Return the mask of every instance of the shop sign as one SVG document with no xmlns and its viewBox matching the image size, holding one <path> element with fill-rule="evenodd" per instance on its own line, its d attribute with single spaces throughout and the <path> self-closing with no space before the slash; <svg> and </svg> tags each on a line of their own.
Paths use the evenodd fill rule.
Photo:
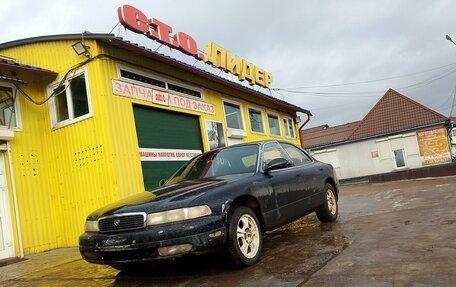
<svg viewBox="0 0 456 287">
<path fill-rule="evenodd" d="M 215 115 L 215 109 L 214 105 L 204 102 L 187 98 L 172 94 L 169 94 L 168 103 L 169 101 L 169 106 L 195 111 L 199 112 L 204 113 Z"/>
<path fill-rule="evenodd" d="M 374 158 L 378 158 L 379 157 L 379 153 L 378 150 L 374 150 L 376 151 L 371 151 L 371 157 Z"/>
<path fill-rule="evenodd" d="M 174 149 L 170 149 L 148 148 L 139 148 L 140 158 L 141 161 L 187 161 L 198 155 L 199 155 L 203 152 L 200 150 Z"/>
<path fill-rule="evenodd" d="M 199 50 L 196 42 L 193 37 L 183 32 L 179 32 L 172 34 L 173 30 L 172 27 L 162 22 L 155 18 L 149 18 L 141 11 L 129 5 L 124 5 L 118 8 L 118 17 L 121 24 L 127 29 L 136 33 L 142 34 L 151 39 L 175 49 L 179 50 L 185 54 L 195 57 L 197 60 L 201 60 L 238 77 L 240 81 L 246 80 L 251 85 L 258 85 L 267 88 L 272 81 L 272 74 L 237 56 L 233 55 L 222 47 L 216 44 L 212 43 L 208 45 L 206 54 Z"/>
<path fill-rule="evenodd" d="M 112 80 L 112 89 L 113 93 L 117 95 L 135 99 L 151 102 L 153 101 L 153 90 L 149 88 L 138 85 L 133 84 L 117 80 Z"/>
<path fill-rule="evenodd" d="M 167 92 L 158 91 L 154 90 L 153 93 L 153 103 L 154 103 L 167 106 L 169 105 L 168 97 L 169 99 L 169 97 Z"/>
<path fill-rule="evenodd" d="M 142 86 L 122 81 L 116 80 L 112 80 L 112 90 L 115 95 L 146 101 L 161 105 L 175 107 L 179 108 L 208 114 L 215 115 L 215 106 L 211 104 L 202 101 L 191 99 L 161 91 L 155 90 Z"/>
<path fill-rule="evenodd" d="M 416 132 L 420 153 L 422 160 L 422 165 L 429 165 L 447 163 L 451 162 L 451 156 L 447 136 L 447 132 L 445 127 L 431 129 L 418 131 Z"/>
</svg>

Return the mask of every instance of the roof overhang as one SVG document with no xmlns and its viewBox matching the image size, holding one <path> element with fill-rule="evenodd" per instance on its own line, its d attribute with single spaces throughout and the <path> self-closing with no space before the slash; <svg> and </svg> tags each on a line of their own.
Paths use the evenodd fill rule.
<svg viewBox="0 0 456 287">
<path fill-rule="evenodd" d="M 287 109 L 307 114 L 311 116 L 312 114 L 310 111 L 260 92 L 250 88 L 211 73 L 168 56 L 167 56 L 117 37 L 113 34 L 97 33 L 85 33 L 73 34 L 50 35 L 17 40 L 0 44 L 0 50 L 9 48 L 19 46 L 41 42 L 55 41 L 72 40 L 99 40 L 112 45 L 116 47 L 125 49 L 129 51 L 137 54 L 163 63 L 188 72 L 211 80 L 212 81 L 233 89 L 240 91 L 253 96 L 257 97 L 259 101 L 264 100 L 273 103 L 278 106 Z M 30 72 L 40 73 L 55 77 L 58 75 L 55 72 L 43 69 L 34 69 L 28 68 Z M 20 67 L 16 67 L 16 69 L 25 69 L 21 65 Z"/>
<path fill-rule="evenodd" d="M 0 76 L 0 81 L 2 81 L 18 84 L 26 84 L 24 85 L 28 84 L 24 81 L 19 79 L 11 78 L 3 76 Z"/>
<path fill-rule="evenodd" d="M 300 112 L 312 115 L 310 111 L 288 103 L 249 88 L 234 82 L 228 80 L 208 72 L 172 58 L 129 42 L 122 39 L 114 37 L 110 39 L 105 39 L 106 42 L 120 48 L 122 48 L 137 54 L 163 63 L 199 76 L 207 78 L 215 82 L 223 85 L 257 97 L 261 100 L 265 100 L 287 109 L 292 109 L 293 111 Z"/>
<path fill-rule="evenodd" d="M 0 59 L 0 68 L 3 68 L 14 71 L 21 71 L 32 74 L 50 77 L 54 78 L 57 77 L 58 73 L 53 71 L 37 67 L 24 64 L 8 60 L 4 60 Z"/>
</svg>

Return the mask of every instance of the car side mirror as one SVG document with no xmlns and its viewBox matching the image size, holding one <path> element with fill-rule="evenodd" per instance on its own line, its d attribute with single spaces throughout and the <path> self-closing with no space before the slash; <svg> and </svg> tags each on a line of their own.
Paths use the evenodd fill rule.
<svg viewBox="0 0 456 287">
<path fill-rule="evenodd" d="M 166 180 L 165 179 L 161 179 L 159 182 L 159 187 L 161 187 L 165 185 L 166 184 Z"/>
<path fill-rule="evenodd" d="M 267 164 L 265 164 L 264 171 L 265 172 L 269 172 L 273 170 L 289 167 L 290 166 L 290 162 L 287 160 L 283 158 L 277 158 L 272 160 Z"/>
</svg>

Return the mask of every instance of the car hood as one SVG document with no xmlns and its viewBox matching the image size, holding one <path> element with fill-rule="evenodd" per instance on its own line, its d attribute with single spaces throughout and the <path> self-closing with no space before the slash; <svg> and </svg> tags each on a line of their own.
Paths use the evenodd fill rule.
<svg viewBox="0 0 456 287">
<path fill-rule="evenodd" d="M 87 218 L 89 220 L 95 220 L 101 217 L 120 213 L 137 212 L 143 212 L 150 213 L 165 210 L 183 207 L 187 206 L 192 200 L 208 192 L 244 177 L 252 174 L 240 174 L 238 175 L 232 175 L 221 177 L 193 180 L 189 180 L 178 183 L 165 186 L 148 191 L 142 192 L 118 201 L 101 208 L 90 214 Z"/>
</svg>

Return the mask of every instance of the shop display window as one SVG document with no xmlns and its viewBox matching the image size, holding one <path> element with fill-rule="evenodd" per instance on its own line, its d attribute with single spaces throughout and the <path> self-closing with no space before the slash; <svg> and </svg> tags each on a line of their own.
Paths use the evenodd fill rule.
<svg viewBox="0 0 456 287">
<path fill-rule="evenodd" d="M 294 129 L 293 120 L 289 118 L 283 118 L 283 120 L 285 131 L 286 137 L 293 138 L 295 138 L 295 134 Z"/>
<path fill-rule="evenodd" d="M 269 130 L 271 135 L 277 136 L 281 136 L 280 126 L 279 121 L 279 117 L 276 115 L 268 114 L 267 116 L 268 120 Z"/>
<path fill-rule="evenodd" d="M 264 129 L 263 118 L 261 110 L 253 109 L 254 108 L 250 108 L 248 109 L 249 113 L 249 117 L 250 121 L 251 129 L 253 132 L 262 133 L 264 133 Z"/>
<path fill-rule="evenodd" d="M 224 103 L 224 108 L 227 126 L 229 128 L 242 130 L 244 129 L 243 124 L 241 110 L 241 106 L 233 103 L 225 102 Z"/>
</svg>

